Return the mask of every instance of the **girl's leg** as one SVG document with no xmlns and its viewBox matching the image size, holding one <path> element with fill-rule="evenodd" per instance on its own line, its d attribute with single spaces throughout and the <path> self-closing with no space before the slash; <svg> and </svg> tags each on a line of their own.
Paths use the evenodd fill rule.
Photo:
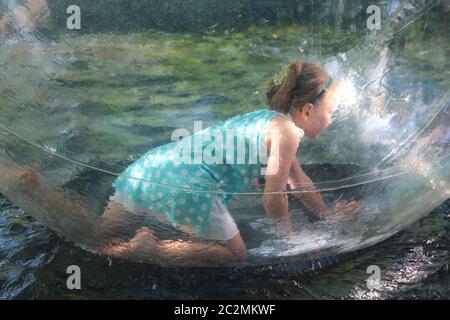
<svg viewBox="0 0 450 320">
<path fill-rule="evenodd" d="M 0 188 L 2 193 L 14 203 L 33 215 L 55 231 L 64 235 L 69 239 L 75 242 L 80 242 L 87 247 L 92 248 L 104 243 L 112 238 L 112 234 L 105 228 L 101 228 L 101 219 L 94 213 L 88 211 L 81 201 L 76 200 L 78 196 L 48 188 L 44 184 L 38 171 L 31 167 L 21 167 L 5 159 L 0 157 Z"/>
<path fill-rule="evenodd" d="M 237 263 L 244 262 L 246 258 L 246 250 L 236 250 L 236 244 L 243 242 L 239 235 L 223 244 L 212 241 L 205 241 L 199 240 L 195 241 L 187 240 L 157 240 L 150 229 L 144 227 L 139 229 L 134 238 L 127 242 L 106 246 L 100 249 L 99 252 L 113 257 L 119 257 L 140 262 L 152 262 L 167 266 L 189 266 L 193 267 L 200 266 L 204 267 L 225 266 L 231 263 Z"/>
<path fill-rule="evenodd" d="M 104 254 L 116 257 L 122 257 L 141 262 L 146 261 L 150 261 L 169 266 L 179 265 L 186 266 L 221 266 L 244 262 L 247 258 L 247 249 L 243 240 L 239 233 L 231 239 L 226 241 L 198 240 L 158 240 L 150 229 L 146 227 L 142 227 L 137 231 L 135 236 L 131 240 L 105 246 L 98 251 Z"/>
<path fill-rule="evenodd" d="M 123 237 L 127 237 L 130 232 L 136 232 L 140 228 L 141 228 L 144 222 L 145 214 L 144 212 L 133 212 L 129 211 L 124 208 L 118 203 L 113 200 L 110 200 L 107 205 L 104 211 L 100 217 L 100 222 L 104 228 L 108 229 L 119 237 L 123 235 Z"/>
<path fill-rule="evenodd" d="M 169 240 L 157 241 L 150 229 L 146 227 L 139 229 L 134 238 L 129 241 L 103 248 L 102 253 L 113 256 L 125 256 L 139 260 L 145 260 L 145 256 L 155 247 L 158 252 L 158 256 L 164 256 L 164 259 L 159 258 L 158 262 L 169 265 L 197 265 L 201 266 L 210 265 L 223 265 L 234 263 L 244 262 L 247 257 L 247 250 L 244 242 L 231 215 L 225 206 L 217 199 L 215 199 L 213 210 L 205 237 L 211 239 L 225 239 L 232 236 L 230 240 L 223 241 L 215 240 L 199 240 L 195 241 Z M 134 204 L 127 203 L 127 207 L 132 211 L 147 210 Z M 117 212 L 112 205 L 110 212 L 104 214 L 109 219 L 113 219 Z M 122 199 L 120 195 L 116 195 L 111 198 L 116 199 L 121 203 L 126 200 Z M 156 220 L 159 214 L 155 214 L 154 217 Z M 118 217 L 122 216 L 119 212 Z"/>
<path fill-rule="evenodd" d="M 245 261 L 247 257 L 247 251 L 246 246 L 240 234 L 236 224 L 230 213 L 220 198 L 216 197 L 213 200 L 212 212 L 209 218 L 209 224 L 206 230 L 205 238 L 214 239 L 207 242 L 210 246 L 212 243 L 217 251 L 221 252 L 221 256 L 226 259 L 219 263 L 227 264 L 234 263 L 240 263 Z M 196 248 L 193 243 L 185 248 L 187 254 L 196 254 L 198 261 L 203 261 L 204 264 L 211 263 L 209 255 L 197 250 L 202 248 Z M 169 243 L 165 243 L 166 246 L 171 246 L 174 244 Z M 224 241 L 221 239 L 230 239 Z M 176 242 L 175 245 L 179 245 Z"/>
<path fill-rule="evenodd" d="M 190 241 L 183 242 L 177 241 L 161 241 L 160 248 L 170 259 L 181 262 L 191 257 L 190 265 L 197 266 L 224 266 L 232 264 L 237 264 L 245 262 L 247 255 L 246 247 L 239 233 L 233 239 L 220 243 L 213 241 L 200 241 L 196 242 Z"/>
<path fill-rule="evenodd" d="M 247 257 L 247 251 L 244 242 L 239 234 L 232 239 L 221 243 L 215 241 L 201 240 L 194 241 L 170 240 L 164 240 L 158 241 L 154 236 L 151 230 L 146 227 L 142 227 L 130 241 L 101 248 L 99 252 L 110 256 L 126 258 L 132 260 L 142 262 L 154 262 L 162 265 L 171 266 L 223 266 L 241 263 L 245 261 Z"/>
<path fill-rule="evenodd" d="M 194 241 L 168 240 L 158 241 L 151 230 L 145 227 L 140 229 L 130 241 L 116 245 L 107 245 L 114 241 L 116 236 L 108 226 L 124 213 L 123 209 L 113 203 L 108 208 L 105 217 L 100 217 L 86 209 L 83 205 L 76 202 L 65 193 L 47 188 L 41 181 L 38 171 L 29 167 L 20 167 L 12 163 L 5 167 L 3 161 L 0 161 L 0 167 L 2 191 L 8 198 L 28 211 L 33 212 L 50 227 L 63 234 L 72 241 L 81 242 L 91 248 L 97 248 L 97 251 L 114 256 L 120 256 L 139 261 L 173 266 L 177 265 L 192 266 L 216 266 L 242 262 L 246 256 L 245 246 L 239 234 L 232 239 L 221 243 L 213 241 Z M 133 214 L 126 211 L 125 215 Z"/>
<path fill-rule="evenodd" d="M 236 261 L 241 262 L 242 262 L 246 261 L 247 257 L 247 249 L 245 243 L 242 238 L 239 232 L 235 237 L 230 240 L 226 241 L 224 244 L 232 253 Z"/>
</svg>

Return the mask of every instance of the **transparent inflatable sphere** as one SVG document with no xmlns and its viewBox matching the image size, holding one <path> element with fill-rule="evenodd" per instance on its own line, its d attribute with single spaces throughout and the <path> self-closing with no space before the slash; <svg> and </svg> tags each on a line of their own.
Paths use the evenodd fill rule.
<svg viewBox="0 0 450 320">
<path fill-rule="evenodd" d="M 383 9 L 382 25 L 352 33 L 340 32 L 339 12 L 335 12 L 336 23 L 316 34 L 291 26 L 274 33 L 268 28 L 249 28 L 247 32 L 228 30 L 193 33 L 129 30 L 105 31 L 100 22 L 83 31 L 83 22 L 76 19 L 77 10 L 73 7 L 65 26 L 67 14 L 52 2 L 39 1 L 21 5 L 13 3 L 4 6 L 0 29 L 0 192 L 53 230 L 87 250 L 111 256 L 161 265 L 204 266 L 244 264 L 270 264 L 288 260 L 305 260 L 332 256 L 370 246 L 384 240 L 426 215 L 450 196 L 450 128 L 448 67 L 443 44 L 430 45 L 426 40 L 416 41 L 414 33 L 440 5 L 440 1 L 399 1 Z M 312 182 L 294 180 L 278 195 L 289 203 L 288 216 L 267 215 L 267 199 L 277 198 L 266 187 L 268 162 L 264 130 L 277 114 L 265 105 L 264 87 L 281 70 L 294 59 L 319 63 L 327 70 L 336 86 L 336 108 L 332 124 L 314 140 L 299 128 L 300 141 L 296 157 L 304 173 Z M 109 16 L 125 22 L 126 15 L 105 6 L 100 17 Z M 317 199 L 323 202 L 322 210 L 313 210 L 307 204 Z M 428 38 L 437 37 L 440 31 L 431 29 Z"/>
</svg>

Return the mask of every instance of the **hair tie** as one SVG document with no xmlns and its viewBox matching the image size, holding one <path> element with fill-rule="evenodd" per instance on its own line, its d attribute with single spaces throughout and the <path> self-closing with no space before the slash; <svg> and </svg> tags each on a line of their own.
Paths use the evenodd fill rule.
<svg viewBox="0 0 450 320">
<path fill-rule="evenodd" d="M 279 72 L 274 76 L 273 81 L 275 85 L 279 85 L 278 86 L 282 84 L 287 76 L 288 72 L 288 68 L 285 68 Z"/>
</svg>

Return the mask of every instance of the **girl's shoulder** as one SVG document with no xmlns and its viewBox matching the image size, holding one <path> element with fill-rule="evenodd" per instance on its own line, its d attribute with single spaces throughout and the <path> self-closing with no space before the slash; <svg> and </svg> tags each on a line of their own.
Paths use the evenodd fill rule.
<svg viewBox="0 0 450 320">
<path fill-rule="evenodd" d="M 278 144 L 281 149 L 286 149 L 297 148 L 304 134 L 303 130 L 299 128 L 290 120 L 282 116 L 275 116 L 270 122 L 266 129 L 265 139 L 268 149 L 270 149 L 273 141 L 278 141 Z"/>
<path fill-rule="evenodd" d="M 269 124 L 268 129 L 271 130 L 277 130 L 286 134 L 287 134 L 292 137 L 293 136 L 298 136 L 299 139 L 302 139 L 305 133 L 304 133 L 303 129 L 300 128 L 296 126 L 293 120 L 288 116 L 282 113 L 279 113 L 273 117 Z"/>
</svg>

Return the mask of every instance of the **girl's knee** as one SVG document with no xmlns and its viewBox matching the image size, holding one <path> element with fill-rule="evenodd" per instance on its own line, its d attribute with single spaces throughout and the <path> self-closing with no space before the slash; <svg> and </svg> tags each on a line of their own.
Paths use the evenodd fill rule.
<svg viewBox="0 0 450 320">
<path fill-rule="evenodd" d="M 246 249 L 242 249 L 244 250 L 234 251 L 233 254 L 234 262 L 239 263 L 241 263 L 246 262 L 248 255 L 248 254 Z"/>
<path fill-rule="evenodd" d="M 239 233 L 235 236 L 235 237 L 225 242 L 225 246 L 227 247 L 232 254 L 234 259 L 234 262 L 244 262 L 247 260 L 248 254 L 246 246 L 242 238 Z"/>
</svg>

